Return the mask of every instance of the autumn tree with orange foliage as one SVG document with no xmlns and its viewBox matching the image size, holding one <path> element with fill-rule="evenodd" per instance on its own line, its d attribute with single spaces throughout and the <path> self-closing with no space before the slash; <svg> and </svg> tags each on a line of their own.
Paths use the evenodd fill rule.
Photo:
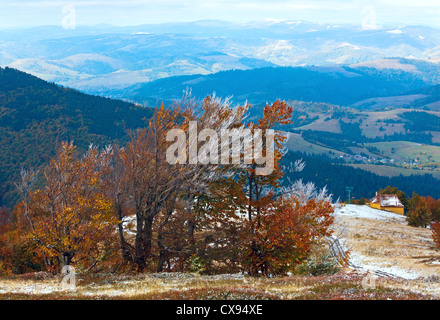
<svg viewBox="0 0 440 320">
<path fill-rule="evenodd" d="M 435 199 L 430 196 L 427 196 L 426 198 L 426 202 L 429 210 L 430 212 L 430 219 L 433 221 L 440 221 L 440 199 L 435 200 Z"/>
<path fill-rule="evenodd" d="M 436 245 L 436 246 L 440 247 L 440 199 L 436 200 L 429 196 L 426 199 L 427 206 L 431 213 L 431 218 L 432 222 L 431 224 L 432 232 L 432 236 L 433 240 Z"/>
<path fill-rule="evenodd" d="M 437 247 L 440 247 L 440 221 L 434 221 L 431 226 L 432 228 L 432 238 L 434 242 Z"/>
<path fill-rule="evenodd" d="M 254 157 L 252 163 L 237 169 L 234 178 L 214 183 L 209 207 L 211 224 L 220 228 L 211 234 L 219 243 L 219 250 L 228 251 L 223 257 L 223 264 L 234 262 L 241 270 L 253 275 L 279 274 L 291 270 L 309 254 L 313 244 L 317 244 L 331 233 L 329 228 L 333 221 L 332 215 L 333 207 L 328 199 L 308 199 L 304 202 L 298 198 L 283 195 L 280 191 L 282 177 L 284 173 L 280 163 L 284 153 L 284 142 L 287 136 L 280 131 L 275 130 L 292 121 L 292 109 L 285 102 L 277 101 L 271 105 L 267 105 L 263 111 L 263 117 L 256 123 L 249 123 L 248 126 L 252 131 L 259 130 L 263 131 L 261 157 L 266 157 L 266 163 L 258 163 Z M 265 172 L 267 174 L 257 174 L 257 169 L 267 165 L 269 150 L 273 146 L 273 169 Z M 268 142 L 270 130 L 274 130 L 273 134 L 274 144 L 270 146 Z M 221 242 L 221 233 L 228 241 Z"/>
<path fill-rule="evenodd" d="M 257 234 L 262 225 L 262 219 L 263 211 L 275 204 L 275 190 L 280 187 L 280 183 L 283 173 L 280 162 L 284 154 L 284 148 L 283 143 L 287 136 L 279 131 L 274 131 L 273 136 L 273 146 L 268 145 L 270 130 L 274 130 L 276 127 L 292 123 L 292 117 L 293 109 L 284 102 L 277 100 L 271 105 L 267 105 L 263 110 L 263 117 L 255 124 L 251 122 L 248 126 L 252 131 L 261 130 L 262 134 L 262 140 L 261 157 L 266 158 L 266 165 L 269 160 L 272 166 L 271 170 L 263 174 L 257 174 L 257 170 L 263 165 L 258 163 L 258 155 L 255 155 L 255 145 L 254 148 L 254 158 L 253 162 L 240 172 L 239 182 L 246 197 L 240 196 L 245 199 L 247 210 L 247 216 L 250 229 L 250 237 L 249 270 L 250 274 L 258 274 L 258 272 L 265 272 L 265 250 L 261 248 L 257 239 Z M 269 148 L 273 148 L 273 159 L 268 158 L 269 152 Z"/>
<path fill-rule="evenodd" d="M 126 147 L 121 148 L 119 152 L 125 191 L 121 193 L 125 198 L 125 212 L 119 215 L 126 217 L 131 214 L 136 220 L 135 238 L 130 241 L 122 237 L 126 250 L 124 260 L 138 271 L 144 271 L 148 266 L 148 260 L 156 258 L 156 270 L 160 271 L 164 269 L 164 264 L 172 258 L 178 260 L 179 271 L 183 268 L 181 260 L 191 256 L 191 250 L 174 246 L 168 239 L 175 239 L 177 233 L 172 233 L 169 228 L 171 223 L 183 223 L 183 228 L 188 228 L 187 234 L 191 239 L 194 229 L 192 225 L 194 218 L 189 214 L 198 195 L 204 192 L 208 183 L 217 176 L 224 174 L 225 169 L 214 170 L 219 166 L 211 163 L 188 163 L 188 154 L 185 164 L 169 162 L 166 156 L 170 143 L 167 139 L 167 134 L 170 130 L 179 129 L 187 134 L 190 127 L 190 121 L 195 122 L 198 130 L 208 128 L 219 133 L 221 129 L 233 128 L 242 124 L 245 108 L 232 109 L 228 104 L 216 98 L 206 97 L 201 106 L 192 100 L 184 100 L 177 103 L 173 109 L 167 109 L 162 105 L 149 122 L 147 128 L 132 133 L 131 140 Z M 184 211 L 176 210 L 178 203 L 182 203 L 185 198 L 188 206 L 184 218 L 175 215 Z M 185 146 L 188 150 L 190 144 L 194 143 L 200 147 L 203 142 L 198 141 L 186 141 Z"/>
<path fill-rule="evenodd" d="M 22 236 L 22 231 L 16 222 L 12 213 L 6 208 L 0 208 L 0 276 L 10 275 L 14 273 L 22 273 L 31 269 L 32 263 L 32 256 L 27 252 L 25 243 Z"/>
<path fill-rule="evenodd" d="M 334 220 L 332 215 L 333 209 L 330 202 L 322 200 L 311 199 L 304 203 L 293 197 L 284 198 L 280 197 L 272 206 L 265 208 L 265 212 L 262 216 L 262 223 L 256 234 L 256 242 L 261 256 L 259 270 L 264 274 L 285 274 L 306 259 L 310 253 L 313 245 L 319 244 L 323 245 L 323 240 L 332 234 L 330 227 Z"/>
<path fill-rule="evenodd" d="M 7 234 L 9 232 L 11 225 L 10 212 L 5 208 L 0 207 L 0 275 L 5 275 L 11 272 L 12 268 L 12 261 L 11 257 L 13 256 L 12 244 Z"/>
<path fill-rule="evenodd" d="M 105 198 L 100 186 L 102 167 L 106 165 L 108 153 L 101 153 L 95 148 L 91 147 L 85 156 L 79 160 L 75 159 L 75 146 L 71 143 L 63 143 L 57 157 L 51 161 L 50 165 L 44 174 L 44 187 L 31 192 L 21 205 L 18 217 L 25 226 L 27 232 L 27 240 L 34 254 L 44 260 L 49 270 L 56 271 L 64 264 L 70 264 L 71 259 L 65 260 L 66 253 L 70 253 L 70 259 L 74 255 L 73 261 L 79 270 L 93 268 L 100 261 L 105 259 L 114 243 L 113 231 L 117 220 L 113 217 L 112 204 Z"/>
<path fill-rule="evenodd" d="M 43 174 L 43 187 L 35 188 L 32 183 L 36 174 L 24 173 L 19 187 L 23 200 L 14 210 L 25 236 L 23 239 L 32 253 L 47 264 L 53 271 L 71 260 L 63 260 L 63 254 L 73 255 L 72 262 L 81 270 L 91 270 L 97 266 L 113 266 L 113 270 L 152 271 L 199 271 L 207 273 L 244 271 L 252 275 L 284 274 L 308 256 L 312 247 L 330 234 L 332 206 L 328 199 L 302 198 L 281 192 L 281 181 L 284 173 L 281 164 L 286 136 L 279 128 L 292 122 L 292 108 L 279 100 L 264 108 L 262 118 L 255 123 L 245 123 L 245 115 L 250 105 L 232 107 L 228 101 L 209 96 L 202 101 L 184 98 L 171 108 L 159 107 L 145 128 L 129 133 L 130 141 L 124 146 L 108 147 L 101 151 L 92 146 L 80 159 L 76 154 L 76 149 L 72 143 L 63 143 L 58 154 Z M 178 161 L 169 162 L 169 146 L 177 141 L 169 141 L 168 134 L 177 129 L 187 137 L 178 151 Z M 249 137 L 260 138 L 261 146 L 254 145 L 249 159 Z M 209 136 L 190 138 L 194 128 L 199 132 L 205 128 Z M 228 131 L 231 137 L 218 144 L 211 143 Z M 214 156 L 217 152 L 230 162 L 218 162 Z M 198 150 L 197 159 L 192 159 L 190 149 Z M 229 147 L 225 153 L 223 149 L 225 145 Z"/>
<path fill-rule="evenodd" d="M 257 124 L 251 123 L 247 126 L 254 131 L 257 129 L 262 131 L 262 152 L 261 156 L 266 159 L 266 165 L 269 160 L 273 166 L 267 173 L 261 174 L 257 174 L 257 169 L 262 167 L 262 164 L 258 164 L 255 158 L 255 145 L 254 148 L 254 157 L 253 162 L 242 171 L 239 182 L 243 185 L 248 202 L 248 217 L 249 221 L 255 221 L 252 228 L 258 228 L 261 217 L 261 208 L 266 207 L 273 199 L 274 194 L 272 189 L 280 187 L 280 180 L 283 174 L 280 162 L 283 156 L 283 152 L 284 148 L 283 143 L 286 139 L 286 135 L 276 130 L 273 135 L 274 142 L 274 146 L 268 146 L 269 130 L 273 130 L 277 126 L 293 123 L 291 121 L 293 109 L 284 102 L 277 101 L 270 105 L 266 105 L 263 111 L 263 118 L 259 119 Z M 269 152 L 268 147 L 273 147 L 273 159 L 268 159 Z"/>
</svg>

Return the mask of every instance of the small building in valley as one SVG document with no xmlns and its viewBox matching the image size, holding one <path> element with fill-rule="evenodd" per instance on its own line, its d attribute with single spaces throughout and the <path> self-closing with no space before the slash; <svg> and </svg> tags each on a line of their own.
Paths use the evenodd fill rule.
<svg viewBox="0 0 440 320">
<path fill-rule="evenodd" d="M 404 206 L 399 199 L 396 194 L 376 194 L 376 196 L 371 199 L 370 198 L 369 206 L 376 209 L 394 212 L 395 213 L 403 215 L 404 213 Z"/>
</svg>

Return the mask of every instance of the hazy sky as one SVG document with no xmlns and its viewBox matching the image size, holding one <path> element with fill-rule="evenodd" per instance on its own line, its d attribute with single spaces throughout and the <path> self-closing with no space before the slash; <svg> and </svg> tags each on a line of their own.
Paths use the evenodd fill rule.
<svg viewBox="0 0 440 320">
<path fill-rule="evenodd" d="M 301 20 L 316 22 L 362 24 L 363 20 L 373 17 L 378 25 L 412 25 L 416 24 L 440 27 L 440 0 L 329 0 L 271 0 L 170 0 L 126 0 L 122 1 L 110 0 L 74 0 L 70 1 L 58 0 L 0 0 L 0 29 L 5 28 L 25 27 L 43 25 L 60 25 L 67 20 L 73 18 L 76 25 L 94 25 L 104 23 L 119 25 L 134 25 L 154 23 L 190 21 L 206 19 L 215 19 L 239 22 L 243 22 L 266 19 Z"/>
</svg>

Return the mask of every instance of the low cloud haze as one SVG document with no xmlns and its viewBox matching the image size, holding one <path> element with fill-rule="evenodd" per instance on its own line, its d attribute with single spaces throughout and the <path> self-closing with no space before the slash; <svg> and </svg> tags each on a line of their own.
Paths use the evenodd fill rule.
<svg viewBox="0 0 440 320">
<path fill-rule="evenodd" d="M 382 1 L 375 0 L 367 1 L 356 0 L 352 1 L 336 0 L 329 1 L 317 0 L 302 0 L 298 1 L 276 0 L 271 2 L 260 0 L 212 0 L 208 1 L 198 0 L 163 0 L 159 1 L 145 0 L 128 0 L 122 1 L 110 0 L 104 1 L 98 0 L 54 1 L 26 0 L 12 1 L 0 0 L 0 29 L 17 28 L 22 28 L 45 25 L 62 25 L 69 8 L 74 8 L 75 16 L 77 25 L 89 25 L 108 24 L 124 26 L 130 25 L 153 24 L 168 22 L 182 22 L 208 19 L 238 22 L 245 22 L 268 19 L 281 20 L 303 20 L 321 23 L 339 23 L 361 25 L 367 19 L 374 19 L 378 26 L 385 25 L 423 25 L 440 27 L 440 2 L 435 0 L 405 1 L 390 0 Z"/>
</svg>

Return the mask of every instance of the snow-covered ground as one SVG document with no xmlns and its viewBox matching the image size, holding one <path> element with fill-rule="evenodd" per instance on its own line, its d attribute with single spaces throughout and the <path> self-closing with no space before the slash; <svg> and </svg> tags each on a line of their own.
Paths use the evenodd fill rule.
<svg viewBox="0 0 440 320">
<path fill-rule="evenodd" d="M 61 282 L 61 280 L 31 281 L 33 280 L 23 281 L 5 280 L 1 280 L 0 285 L 0 294 L 7 293 L 13 293 L 36 294 L 49 294 L 49 293 L 65 291 L 66 289 Z"/>
<path fill-rule="evenodd" d="M 422 275 L 413 270 L 405 269 L 401 268 L 397 266 L 386 267 L 372 261 L 371 261 L 366 257 L 356 252 L 351 252 L 350 257 L 350 262 L 361 270 L 364 271 L 368 271 L 375 274 L 385 274 L 391 277 L 401 278 L 404 279 L 411 280 L 419 278 Z"/>
<path fill-rule="evenodd" d="M 344 216 L 356 218 L 363 218 L 375 220 L 398 222 L 405 222 L 406 218 L 405 216 L 401 215 L 391 212 L 380 210 L 375 209 L 370 207 L 366 205 L 351 205 L 347 204 L 347 205 L 335 208 L 335 215 L 336 217 L 340 216 Z"/>
<path fill-rule="evenodd" d="M 372 208 L 366 205 L 346 205 L 335 208 L 335 218 L 341 220 L 345 218 L 359 218 L 377 221 L 376 229 L 383 233 L 388 233 L 396 235 L 396 230 L 391 228 L 393 224 L 407 226 L 406 217 L 395 213 Z M 387 262 L 385 265 L 383 259 L 378 259 L 374 256 L 368 256 L 364 254 L 366 249 L 369 247 L 366 242 L 363 247 L 355 246 L 358 250 L 350 250 L 350 262 L 352 266 L 363 271 L 369 271 L 373 273 L 379 273 L 386 274 L 390 276 L 409 280 L 416 279 L 423 275 L 419 271 L 401 267 L 400 265 L 394 265 L 390 266 Z M 342 238 L 341 241 L 345 248 L 353 246 L 354 242 L 360 240 L 352 239 L 346 239 Z M 349 227 L 350 229 L 359 228 L 359 230 L 353 232 L 361 233 L 363 227 L 366 227 L 362 223 L 358 225 L 352 222 Z M 377 248 L 377 250 L 386 250 L 390 248 Z M 371 234 L 370 236 L 374 237 L 378 235 Z M 390 256 L 390 262 L 394 257 Z M 384 223 L 389 221 L 390 224 Z"/>
</svg>

